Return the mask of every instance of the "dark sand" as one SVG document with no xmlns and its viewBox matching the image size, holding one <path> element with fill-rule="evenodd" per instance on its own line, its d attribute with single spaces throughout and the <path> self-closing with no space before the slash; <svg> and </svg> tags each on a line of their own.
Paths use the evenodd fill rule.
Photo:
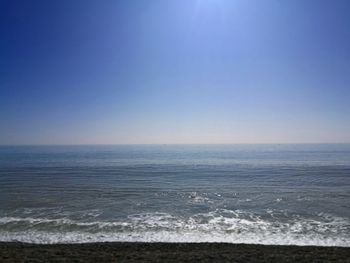
<svg viewBox="0 0 350 263">
<path fill-rule="evenodd" d="M 92 262 L 96 263 L 101 262 L 350 262 L 350 248 L 332 247 L 319 247 L 311 246 L 307 247 L 291 246 L 273 246 L 217 243 L 128 243 L 106 243 L 72 244 L 42 245 L 0 242 L 0 262 Z"/>
</svg>

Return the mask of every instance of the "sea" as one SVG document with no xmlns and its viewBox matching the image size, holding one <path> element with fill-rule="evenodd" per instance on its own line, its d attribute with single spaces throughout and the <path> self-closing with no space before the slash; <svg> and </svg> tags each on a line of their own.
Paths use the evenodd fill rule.
<svg viewBox="0 0 350 263">
<path fill-rule="evenodd" d="M 218 242 L 287 245 L 350 246 L 350 144 L 261 144 L 241 145 L 93 145 L 71 146 L 0 146 L 0 241 L 15 241 L 35 243 L 77 243 L 114 241 L 131 242 Z"/>
</svg>

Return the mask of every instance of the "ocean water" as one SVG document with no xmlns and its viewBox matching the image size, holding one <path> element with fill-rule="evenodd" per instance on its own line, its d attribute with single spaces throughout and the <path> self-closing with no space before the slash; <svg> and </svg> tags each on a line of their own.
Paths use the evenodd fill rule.
<svg viewBox="0 0 350 263">
<path fill-rule="evenodd" d="M 118 145 L 104 146 L 0 146 L 0 241 L 19 241 L 39 243 L 65 243 L 109 241 L 184 242 L 214 242 L 340 246 L 350 246 L 350 144 L 310 145 Z"/>
</svg>

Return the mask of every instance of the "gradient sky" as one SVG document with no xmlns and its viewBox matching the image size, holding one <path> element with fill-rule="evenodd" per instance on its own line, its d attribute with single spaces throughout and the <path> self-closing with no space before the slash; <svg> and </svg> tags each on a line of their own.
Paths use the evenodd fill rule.
<svg viewBox="0 0 350 263">
<path fill-rule="evenodd" d="M 138 143 L 289 143 L 350 142 L 350 1 L 346 0 L 132 0 L 119 1 L 115 0 L 93 1 L 82 0 L 32 1 L 0 0 L 0 144 L 79 144 Z"/>
</svg>

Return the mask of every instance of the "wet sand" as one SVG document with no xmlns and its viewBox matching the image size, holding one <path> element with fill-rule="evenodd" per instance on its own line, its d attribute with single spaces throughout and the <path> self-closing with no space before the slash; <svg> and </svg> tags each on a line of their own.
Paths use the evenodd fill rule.
<svg viewBox="0 0 350 263">
<path fill-rule="evenodd" d="M 335 247 L 297 246 L 274 246 L 239 244 L 213 243 L 107 243 L 71 244 L 40 245 L 32 244 L 0 242 L 0 262 L 110 262 L 350 262 L 350 248 Z"/>
</svg>

